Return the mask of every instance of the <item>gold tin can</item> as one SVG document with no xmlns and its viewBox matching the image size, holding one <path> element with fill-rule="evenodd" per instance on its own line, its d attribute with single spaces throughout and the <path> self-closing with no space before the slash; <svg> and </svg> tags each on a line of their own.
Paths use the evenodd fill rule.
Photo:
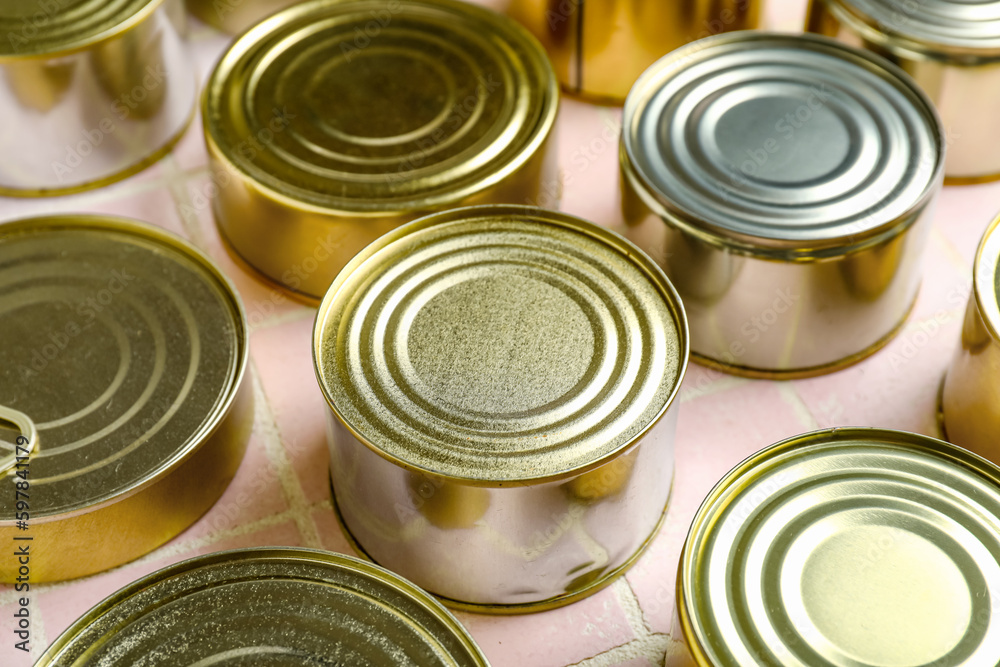
<svg viewBox="0 0 1000 667">
<path fill-rule="evenodd" d="M 157 571 L 121 589 L 93 607 L 58 638 L 36 663 L 36 667 L 79 667 L 128 664 L 211 665 L 233 664 L 260 665 L 310 665 L 388 667 L 489 667 L 489 663 L 466 630 L 443 606 L 411 583 L 377 566 L 340 554 L 303 549 L 274 547 L 243 549 L 200 556 Z"/>
<path fill-rule="evenodd" d="M 184 15 L 181 0 L 39 0 L 35 2 L 10 0 L 0 4 L 0 116 L 5 122 L 0 134 L 0 196 L 38 196 L 64 194 L 107 185 L 144 169 L 167 153 L 186 128 L 196 107 L 197 81 L 184 44 Z"/>
<path fill-rule="evenodd" d="M 490 10 L 451 0 L 312 0 L 277 13 L 241 36 L 216 67 L 204 97 L 205 131 L 213 176 L 219 187 L 212 205 L 219 228 L 235 253 L 262 275 L 309 301 L 318 301 L 349 258 L 379 236 L 424 213 L 471 203 L 533 203 L 556 181 L 550 140 L 558 104 L 558 87 L 544 51 L 526 31 L 511 20 Z"/>
<path fill-rule="evenodd" d="M 944 146 L 940 122 L 931 104 L 909 77 L 880 57 L 819 36 L 745 32 L 707 38 L 672 53 L 649 69 L 633 87 L 625 106 L 620 153 L 622 197 L 626 236 L 659 262 L 683 298 L 691 329 L 692 353 L 698 361 L 741 375 L 782 378 L 819 375 L 858 361 L 886 344 L 902 325 L 915 300 L 920 284 L 920 260 L 942 179 Z"/>
<path fill-rule="evenodd" d="M 213 27 L 231 34 L 239 34 L 269 15 L 303 0 L 186 0 L 188 10 L 200 20 Z"/>
<path fill-rule="evenodd" d="M 727 474 L 707 496 L 692 522 L 680 560 L 672 642 L 668 649 L 666 667 L 760 665 L 788 667 L 918 665 L 947 667 L 1000 664 L 1000 620 L 995 612 L 1000 596 L 1000 468 L 967 451 L 926 436 L 890 430 L 851 428 L 825 430 L 797 436 L 755 453 Z"/>
<path fill-rule="evenodd" d="M 528 27 L 547 49 L 563 89 L 569 93 L 597 101 L 621 104 L 638 76 L 657 60 L 671 51 L 693 41 L 719 33 L 761 28 L 763 0 L 721 0 L 712 2 L 645 0 L 504 0 L 508 13 Z"/>
<path fill-rule="evenodd" d="M 945 377 L 941 397 L 941 414 L 943 427 L 949 440 L 995 462 L 1000 461 L 1000 216 L 988 228 L 979 245 L 973 269 L 973 284 L 963 324 L 960 343 Z"/>
<path fill-rule="evenodd" d="M 966 2 L 959 0 L 934 0 L 927 2 L 912 0 L 812 0 L 806 25 L 808 31 L 834 37 L 843 42 L 873 51 L 890 60 L 914 78 L 938 108 L 948 137 L 948 155 L 945 169 L 946 183 L 955 184 L 994 180 L 1000 176 L 1000 156 L 993 148 L 1000 139 L 996 119 L 1000 113 L 1000 2 L 993 0 Z"/>
<path fill-rule="evenodd" d="M 12 467 L 10 438 L 3 437 L 5 492 L 0 493 L 0 541 L 30 547 L 30 582 L 62 580 L 100 572 L 143 555 L 183 531 L 219 498 L 241 462 L 252 424 L 253 398 L 247 375 L 248 346 L 245 314 L 231 284 L 208 258 L 182 240 L 146 224 L 107 216 L 55 215 L 0 224 L 0 402 L 37 430 L 36 450 L 24 465 Z M 0 581 L 13 582 L 18 575 L 17 558 L 0 559 Z M 26 499 L 13 491 L 18 480 L 29 482 Z"/>
<path fill-rule="evenodd" d="M 381 238 L 356 256 L 335 280 L 320 307 L 313 336 L 318 381 L 330 407 L 331 474 L 337 511 L 357 550 L 430 591 L 452 606 L 491 613 L 515 613 L 559 606 L 591 594 L 623 572 L 639 555 L 661 523 L 671 487 L 677 390 L 686 369 L 688 346 L 683 305 L 661 270 L 629 242 L 602 227 L 556 212 L 521 206 L 481 206 L 427 216 Z"/>
</svg>

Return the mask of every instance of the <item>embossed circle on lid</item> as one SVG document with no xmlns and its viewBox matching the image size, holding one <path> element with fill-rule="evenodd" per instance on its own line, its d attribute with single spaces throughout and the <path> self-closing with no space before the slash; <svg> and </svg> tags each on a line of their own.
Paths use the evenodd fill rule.
<svg viewBox="0 0 1000 667">
<path fill-rule="evenodd" d="M 1000 590 L 1000 468 L 958 447 L 924 436 L 880 429 L 834 429 L 798 436 L 760 451 L 736 467 L 713 490 L 695 516 L 681 560 L 682 622 L 709 664 L 760 664 L 790 666 L 993 665 L 1000 661 L 1000 623 L 994 609 Z"/>
<path fill-rule="evenodd" d="M 867 235 L 895 225 L 933 192 L 943 165 L 939 121 L 929 102 L 907 77 L 878 57 L 821 37 L 752 33 L 733 33 L 693 42 L 658 61 L 635 84 L 626 103 L 623 133 L 624 156 L 652 197 L 678 219 L 706 233 L 752 247 L 814 247 Z"/>
<path fill-rule="evenodd" d="M 627 241 L 600 227 L 560 213 L 518 206 L 488 206 L 460 209 L 420 219 L 380 239 L 354 259 L 335 280 L 318 313 L 313 345 L 318 379 L 335 414 L 376 452 L 407 467 L 485 485 L 539 481 L 589 469 L 630 446 L 656 422 L 672 401 L 685 369 L 688 346 L 686 322 L 678 296 L 659 268 Z"/>
<path fill-rule="evenodd" d="M 24 413 L 34 422 L 38 433 L 38 451 L 30 458 L 31 516 L 36 520 L 89 508 L 146 487 L 174 468 L 210 435 L 228 411 L 246 366 L 247 344 L 243 311 L 229 284 L 183 241 L 164 232 L 126 220 L 101 216 L 66 215 L 29 219 L 0 225 L 0 404 Z M 5 494 L 0 499 L 0 519 L 13 521 L 15 497 Z M 10 442 L 1 442 L 4 457 L 14 450 Z"/>
<path fill-rule="evenodd" d="M 132 583 L 95 606 L 58 638 L 37 663 L 38 667 L 90 667 L 125 664 L 220 665 L 248 664 L 278 667 L 289 665 L 369 665 L 373 667 L 489 667 L 486 659 L 460 623 L 436 601 L 413 584 L 373 564 L 339 554 L 292 548 L 257 548 L 210 554 L 173 565 Z"/>
<path fill-rule="evenodd" d="M 53 55 L 86 47 L 123 31 L 146 16 L 162 4 L 162 0 L 53 0 L 46 2 L 27 0 L 0 0 L 0 60 L 37 55 Z"/>
<path fill-rule="evenodd" d="M 488 9 L 449 0 L 400 0 L 388 3 L 371 0 L 312 0 L 277 13 L 243 34 L 223 57 L 209 82 L 205 104 L 207 137 L 234 166 L 277 195 L 327 210 L 378 214 L 431 208 L 462 199 L 497 184 L 524 164 L 547 137 L 554 121 L 559 96 L 554 74 L 541 46 L 519 24 Z"/>
<path fill-rule="evenodd" d="M 933 45 L 947 50 L 951 48 L 974 51 L 979 49 L 995 51 L 1000 49 L 1000 0 L 844 0 L 845 6 L 867 23 L 880 32 L 903 37 L 921 46 Z"/>
</svg>

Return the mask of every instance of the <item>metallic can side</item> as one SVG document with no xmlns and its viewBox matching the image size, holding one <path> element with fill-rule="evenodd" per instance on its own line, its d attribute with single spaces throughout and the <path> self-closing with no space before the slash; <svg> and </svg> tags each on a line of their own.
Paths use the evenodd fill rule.
<svg viewBox="0 0 1000 667">
<path fill-rule="evenodd" d="M 145 168 L 167 153 L 193 117 L 197 92 L 195 74 L 184 45 L 184 14 L 180 0 L 129 0 L 101 12 L 94 0 L 69 0 L 40 7 L 26 4 L 21 10 L 8 3 L 0 12 L 0 29 L 6 37 L 0 52 L 0 85 L 8 94 L 0 96 L 0 114 L 11 129 L 0 140 L 6 158 L 0 168 L 0 196 L 31 196 L 65 194 L 111 184 Z"/>
<path fill-rule="evenodd" d="M 662 520 L 671 487 L 677 390 L 686 366 L 687 334 L 682 305 L 666 278 L 641 252 L 613 233 L 565 214 L 525 207 L 482 206 L 428 216 L 388 234 L 357 255 L 335 281 L 320 308 L 313 340 L 317 376 L 330 408 L 331 473 L 337 512 L 360 552 L 414 580 L 452 606 L 493 613 L 516 613 L 565 605 L 608 584 L 638 557 Z M 366 350 L 364 368 L 358 367 L 360 350 Z"/>
<path fill-rule="evenodd" d="M 989 226 L 980 244 L 974 264 L 973 284 L 963 324 L 960 343 L 946 374 L 942 390 L 942 415 L 944 429 L 949 440 L 995 462 L 1000 461 L 1000 352 L 1000 240 L 1000 216 Z"/>
<path fill-rule="evenodd" d="M 37 428 L 38 444 L 28 463 L 32 495 L 30 528 L 33 539 L 32 581 L 54 581 L 89 575 L 137 558 L 177 535 L 203 514 L 222 494 L 242 460 L 253 421 L 253 389 L 245 379 L 248 357 L 245 314 L 232 286 L 210 260 L 182 240 L 150 226 L 119 218 L 76 215 L 28 219 L 0 225 L 0 321 L 0 361 L 8 378 L 0 389 L 0 405 L 24 415 Z M 13 498 L 0 498 L 0 537 L 10 539 L 18 534 Z M 94 540 L 93 531 L 102 524 L 119 526 L 117 539 Z M 17 576 L 15 564 L 0 566 L 0 579 L 10 582 Z M 4 468 L 7 479 L 16 471 Z"/>
<path fill-rule="evenodd" d="M 303 0 L 185 0 L 189 12 L 205 23 L 218 29 L 233 35 L 238 34 L 270 15 Z"/>
<path fill-rule="evenodd" d="M 801 377 L 829 372 L 858 361 L 879 349 L 898 331 L 914 303 L 920 282 L 920 261 L 943 173 L 943 142 L 939 121 L 930 103 L 906 76 L 881 59 L 824 38 L 757 33 L 736 33 L 695 42 L 658 62 L 637 82 L 626 104 L 620 155 L 622 207 L 627 237 L 649 253 L 663 268 L 684 299 L 692 334 L 692 354 L 700 361 L 737 374 L 761 377 Z"/>
<path fill-rule="evenodd" d="M 340 269 L 356 252 L 389 230 L 426 213 L 464 205 L 492 203 L 535 203 L 550 198 L 557 182 L 552 134 L 558 103 L 558 86 L 543 49 L 522 27 L 496 12 L 459 2 L 415 0 L 312 0 L 276 13 L 240 37 L 216 67 L 203 100 L 206 142 L 217 192 L 212 204 L 216 221 L 231 250 L 266 279 L 280 285 L 307 301 L 318 301 Z M 372 21 L 376 26 L 362 44 L 356 36 Z"/>
<path fill-rule="evenodd" d="M 643 71 L 667 53 L 697 39 L 718 33 L 761 28 L 763 0 L 728 0 L 713 3 L 610 0 L 564 0 L 557 2 L 538 0 L 506 0 L 506 11 L 527 27 L 544 45 L 552 60 L 562 87 L 569 93 L 589 99 L 620 104 L 624 101 L 630 87 Z"/>
<path fill-rule="evenodd" d="M 235 550 L 200 556 L 166 567 L 132 583 L 97 604 L 56 639 L 35 665 L 39 667 L 73 667 L 150 662 L 209 665 L 235 661 L 256 664 L 302 664 L 437 667 L 490 667 L 487 659 L 461 624 L 429 595 L 401 577 L 369 563 L 344 555 L 298 548 L 265 547 Z"/>
<path fill-rule="evenodd" d="M 994 664 L 1000 659 L 1000 648 L 992 639 L 1000 625 L 991 610 L 1000 595 L 1000 469 L 968 451 L 922 435 L 872 428 L 845 428 L 813 432 L 785 440 L 754 454 L 728 473 L 710 493 L 694 516 L 681 556 L 677 590 L 676 631 L 666 661 L 668 667 L 739 665 L 928 664 L 943 665 Z"/>
<path fill-rule="evenodd" d="M 999 137 L 995 120 L 1000 111 L 1000 22 L 997 2 L 967 3 L 948 0 L 923 5 L 905 0 L 811 0 L 806 30 L 831 37 L 853 46 L 870 50 L 891 61 L 912 76 L 934 103 L 941 116 L 948 137 L 948 153 L 945 171 L 947 184 L 984 182 L 1000 178 L 1000 159 L 992 147 Z"/>
</svg>

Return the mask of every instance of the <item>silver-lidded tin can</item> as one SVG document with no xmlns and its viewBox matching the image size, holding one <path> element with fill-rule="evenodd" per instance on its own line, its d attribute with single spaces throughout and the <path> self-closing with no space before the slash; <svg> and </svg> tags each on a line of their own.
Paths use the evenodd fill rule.
<svg viewBox="0 0 1000 667">
<path fill-rule="evenodd" d="M 829 36 L 849 44 L 871 50 L 890 60 L 912 76 L 935 104 L 942 118 L 949 142 L 945 173 L 947 183 L 973 183 L 1000 178 L 1000 153 L 995 149 L 1000 136 L 996 119 L 1000 113 L 1000 2 L 993 0 L 967 2 L 962 0 L 812 0 L 806 25 L 808 31 Z"/>
<path fill-rule="evenodd" d="M 893 336 L 907 316 L 919 288 L 921 254 L 930 225 L 933 202 L 942 182 L 944 149 L 940 122 L 928 99 L 905 74 L 881 58 L 822 37 L 743 32 L 708 38 L 673 52 L 650 68 L 633 87 L 625 107 L 620 153 L 623 208 L 627 236 L 660 263 L 684 300 L 691 328 L 692 354 L 699 360 L 739 374 L 770 377 L 806 376 L 829 372 L 873 353 Z"/>
<path fill-rule="evenodd" d="M 352 557 L 307 549 L 270 547 L 243 549 L 200 556 L 160 570 L 126 586 L 93 607 L 56 639 L 37 662 L 36 667 L 93 667 L 124 664 L 135 665 L 365 665 L 373 667 L 489 667 L 489 663 L 466 630 L 440 603 L 411 583 L 383 569 Z"/>
<path fill-rule="evenodd" d="M 960 343 L 945 377 L 941 397 L 941 414 L 943 428 L 949 440 L 995 462 L 1000 462 L 1000 215 L 987 229 L 980 243 L 974 263 L 972 288 L 963 324 Z"/>
<path fill-rule="evenodd" d="M 1000 665 L 1000 618 L 995 611 L 1000 599 L 1000 468 L 963 449 L 926 436 L 882 429 L 846 428 L 799 435 L 755 453 L 727 474 L 709 494 L 694 517 L 681 555 L 672 638 L 666 667 L 757 665 L 788 667 L 918 665 Z"/>
<path fill-rule="evenodd" d="M 125 178 L 161 158 L 182 134 L 194 112 L 198 84 L 184 45 L 184 10 L 180 0 L 45 0 L 38 2 L 0 2 L 0 117 L 4 121 L 0 133 L 0 196 L 32 196 L 62 194 L 97 187 Z"/>
<path fill-rule="evenodd" d="M 679 298 L 660 269 L 630 243 L 604 228 L 564 214 L 528 207 L 483 205 L 424 217 L 381 238 L 356 256 L 335 280 L 320 307 L 313 338 L 317 377 L 330 408 L 331 473 L 336 505 L 347 532 L 361 552 L 456 606 L 494 613 L 529 611 L 569 603 L 609 583 L 635 560 L 660 525 L 671 487 L 677 391 L 687 365 L 687 327 Z"/>
</svg>

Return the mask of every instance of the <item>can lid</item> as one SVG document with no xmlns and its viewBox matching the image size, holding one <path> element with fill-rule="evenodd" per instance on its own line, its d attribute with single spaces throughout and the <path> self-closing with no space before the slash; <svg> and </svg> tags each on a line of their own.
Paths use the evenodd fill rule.
<svg viewBox="0 0 1000 667">
<path fill-rule="evenodd" d="M 980 243 L 974 264 L 974 285 L 977 302 L 984 321 L 991 333 L 994 340 L 1000 342 L 1000 216 L 997 216 L 989 226 Z"/>
<path fill-rule="evenodd" d="M 353 259 L 332 284 L 317 314 L 313 351 L 319 382 L 334 413 L 372 450 L 404 467 L 484 486 L 533 483 L 566 477 L 600 465 L 640 439 L 671 404 L 687 363 L 688 330 L 680 299 L 661 270 L 638 249 L 614 233 L 569 215 L 522 206 L 484 206 L 459 209 L 422 218 L 382 237 Z"/>
<path fill-rule="evenodd" d="M 132 494 L 151 485 L 174 469 L 213 432 L 228 411 L 247 365 L 246 327 L 242 307 L 228 282 L 205 257 L 175 236 L 133 221 L 102 216 L 58 215 L 0 224 L 0 404 L 26 414 L 38 430 L 38 450 L 30 461 L 33 521 L 58 520 Z M 14 521 L 13 495 L 0 494 L 0 523 Z M 5 456 L 14 448 L 6 442 L 0 444 Z"/>
<path fill-rule="evenodd" d="M 496 184 L 524 165 L 545 140 L 555 120 L 559 93 L 552 68 L 538 41 L 512 20 L 485 8 L 450 0 L 311 0 L 276 13 L 241 36 L 220 61 L 211 78 L 204 98 L 206 135 L 215 152 L 278 199 L 321 210 L 379 215 L 403 213 L 455 203 Z"/>
<path fill-rule="evenodd" d="M 933 194 L 943 175 L 943 147 L 939 120 L 929 100 L 903 72 L 879 57 L 818 36 L 738 32 L 703 39 L 675 51 L 653 65 L 638 79 L 626 102 L 623 135 L 623 162 L 637 174 L 641 189 L 680 224 L 694 228 L 696 234 L 749 248 L 830 247 L 866 238 L 896 227 Z"/>
<path fill-rule="evenodd" d="M 486 659 L 467 632 L 445 608 L 415 585 L 373 564 L 339 554 L 292 548 L 258 548 L 216 553 L 175 564 L 136 581 L 102 601 L 67 629 L 36 662 L 36 667 L 150 663 L 195 665 L 240 664 L 291 664 L 438 667 L 489 667 Z"/>
<path fill-rule="evenodd" d="M 889 429 L 830 429 L 797 436 L 762 450 L 737 466 L 713 489 L 695 516 L 681 560 L 681 622 L 701 665 L 934 665 L 998 664 L 1000 645 L 995 641 L 1000 625 L 995 609 L 1000 592 L 1000 469 L 968 451 L 928 437 Z"/>
<path fill-rule="evenodd" d="M 930 46 L 948 50 L 952 48 L 960 50 L 1000 50 L 1000 0 L 882 0 L 843 0 L 847 8 L 877 31 L 906 39 L 916 43 L 908 45 L 924 49 Z"/>
<path fill-rule="evenodd" d="M 162 4 L 163 0 L 54 0 L 50 2 L 28 2 L 24 0 L 0 0 L 0 61 L 33 56 L 52 56 L 82 49 L 120 33 L 142 20 Z"/>
</svg>

